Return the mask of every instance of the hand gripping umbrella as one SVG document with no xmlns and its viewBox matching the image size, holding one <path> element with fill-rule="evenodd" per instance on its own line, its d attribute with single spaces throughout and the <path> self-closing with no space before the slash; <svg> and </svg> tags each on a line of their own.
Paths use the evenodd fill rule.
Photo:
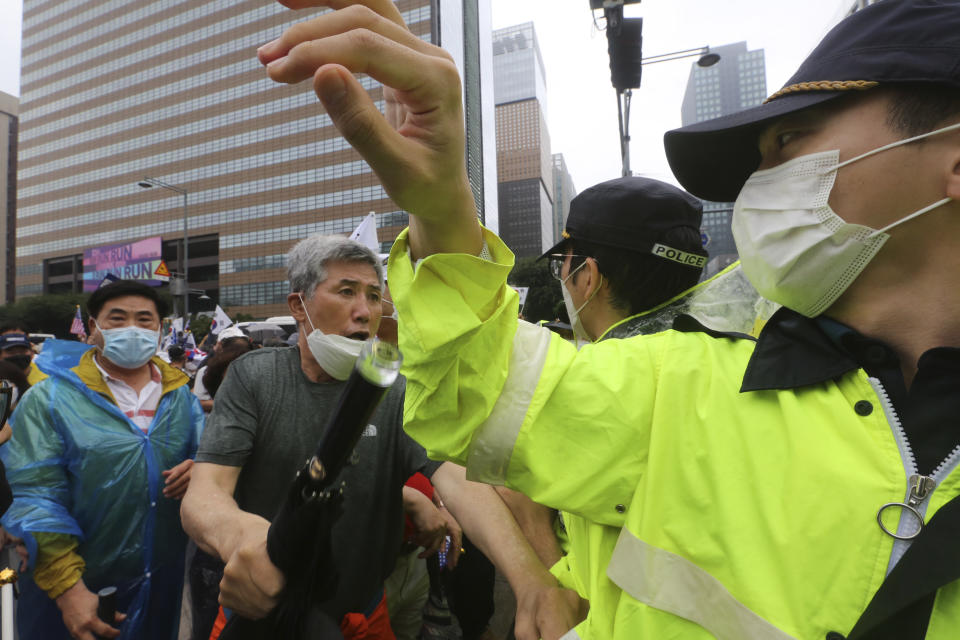
<svg viewBox="0 0 960 640">
<path fill-rule="evenodd" d="M 351 454 L 376 407 L 399 374 L 401 359 L 399 350 L 389 343 L 374 339 L 366 342 L 334 412 L 330 416 L 315 453 L 297 473 L 281 507 L 271 524 L 267 538 L 267 551 L 271 561 L 285 574 L 286 586 L 277 607 L 264 620 L 252 621 L 233 615 L 221 635 L 221 640 L 264 640 L 282 638 L 286 640 L 330 640 L 342 638 L 338 623 L 322 612 L 319 606 L 335 594 L 337 578 L 332 561 L 331 530 L 340 514 L 343 494 L 348 488 L 342 482 L 335 486 L 334 481 Z"/>
</svg>

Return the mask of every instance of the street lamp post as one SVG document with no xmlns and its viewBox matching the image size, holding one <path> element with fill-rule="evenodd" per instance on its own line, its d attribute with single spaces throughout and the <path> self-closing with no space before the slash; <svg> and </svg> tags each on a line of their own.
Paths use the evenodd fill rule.
<svg viewBox="0 0 960 640">
<path fill-rule="evenodd" d="M 701 47 L 643 58 L 641 53 L 643 18 L 624 18 L 622 7 L 626 4 L 636 4 L 641 0 L 590 0 L 591 10 L 603 10 L 606 21 L 606 32 L 612 84 L 616 90 L 623 176 L 631 176 L 629 146 L 630 141 L 629 124 L 632 89 L 640 87 L 642 67 L 651 64 L 695 56 L 699 56 L 698 65 L 702 67 L 709 67 L 721 60 L 718 54 L 710 52 L 709 47 Z"/>
<path fill-rule="evenodd" d="M 697 56 L 700 56 L 697 65 L 701 67 L 709 67 L 720 61 L 720 55 L 710 51 L 710 46 L 703 46 L 689 49 L 642 58 L 641 63 L 644 66 L 651 64 L 670 61 Z"/>
<path fill-rule="evenodd" d="M 622 162 L 622 173 L 624 177 L 632 175 L 630 167 L 630 150 L 629 119 L 632 94 L 632 88 L 623 89 L 617 86 L 618 118 L 619 122 Z M 689 57 L 700 56 L 697 65 L 701 67 L 708 67 L 717 63 L 720 59 L 720 54 L 710 52 L 709 46 L 695 48 L 653 56 L 641 59 L 641 67 L 651 64 L 676 60 Z M 638 73 L 637 88 L 639 88 L 639 75 Z"/>
<path fill-rule="evenodd" d="M 182 269 L 184 280 L 184 291 L 183 296 L 184 316 L 189 318 L 189 272 L 188 268 L 189 254 L 188 207 L 188 193 L 186 190 L 162 181 L 153 177 L 145 176 L 143 180 L 137 183 L 140 188 L 150 188 L 156 186 L 170 190 L 180 194 L 183 199 L 183 260 Z"/>
</svg>

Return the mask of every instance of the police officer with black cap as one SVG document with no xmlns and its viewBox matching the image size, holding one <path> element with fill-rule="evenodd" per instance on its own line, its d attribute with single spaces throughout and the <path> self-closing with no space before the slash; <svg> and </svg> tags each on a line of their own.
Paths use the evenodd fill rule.
<svg viewBox="0 0 960 640">
<path fill-rule="evenodd" d="M 703 206 L 698 199 L 667 183 L 640 177 L 623 177 L 590 187 L 572 200 L 562 240 L 540 257 L 550 259 L 551 272 L 560 282 L 569 319 L 577 340 L 595 341 L 612 328 L 674 297 L 696 284 L 708 257 L 701 243 L 700 226 Z"/>
<path fill-rule="evenodd" d="M 700 231 L 703 203 L 689 194 L 667 183 L 641 177 L 623 177 L 598 184 L 580 193 L 571 202 L 562 240 L 540 257 L 549 259 L 552 274 L 559 282 L 576 341 L 581 342 L 625 338 L 648 332 L 647 312 L 677 297 L 696 285 L 708 256 L 702 246 Z M 561 515 L 567 543 L 562 550 L 555 532 L 555 512 L 506 487 L 496 487 L 545 566 L 554 566 L 562 584 L 574 592 L 577 584 L 589 581 L 589 559 L 605 546 L 615 542 L 617 534 L 568 512 Z M 591 603 L 596 615 L 612 615 L 616 600 L 594 597 Z M 580 599 L 567 592 L 556 597 L 581 607 Z"/>
</svg>

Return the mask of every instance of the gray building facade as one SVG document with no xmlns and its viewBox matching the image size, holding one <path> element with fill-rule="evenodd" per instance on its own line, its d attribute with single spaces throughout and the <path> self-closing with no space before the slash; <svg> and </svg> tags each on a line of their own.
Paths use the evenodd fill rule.
<svg viewBox="0 0 960 640">
<path fill-rule="evenodd" d="M 290 26 L 324 10 L 290 11 L 277 3 L 258 0 L 144 0 L 24 0 L 17 218 L 16 296 L 78 289 L 79 258 L 87 248 L 162 236 L 164 257 L 172 271 L 182 271 L 184 231 L 182 197 L 164 188 L 141 189 L 136 186 L 146 175 L 187 191 L 190 287 L 205 293 L 229 311 L 261 317 L 287 313 L 284 255 L 294 242 L 314 233 L 348 234 L 371 211 L 376 213 L 381 249 L 386 250 L 407 221 L 407 214 L 392 202 L 365 161 L 340 137 L 314 95 L 310 81 L 290 86 L 269 81 L 254 51 Z M 468 138 L 468 168 L 482 217 L 496 229 L 495 145 L 493 135 L 493 96 L 489 0 L 395 0 L 412 33 L 424 40 L 441 44 L 452 53 L 464 77 Z M 377 105 L 383 108 L 383 87 L 367 76 L 360 80 Z M 204 310 L 199 301 L 190 308 Z"/>
<path fill-rule="evenodd" d="M 17 97 L 0 91 L 0 236 L 3 244 L 0 256 L 0 302 L 13 302 L 15 294 L 16 201 L 16 176 L 17 162 L 19 101 Z"/>
<path fill-rule="evenodd" d="M 553 236 L 556 242 L 560 240 L 570 208 L 570 202 L 577 194 L 572 178 L 568 170 L 563 154 L 557 153 L 552 156 L 553 162 L 554 198 L 553 202 L 554 224 Z"/>
<path fill-rule="evenodd" d="M 710 67 L 702 67 L 692 64 L 681 109 L 682 124 L 685 126 L 760 105 L 767 96 L 764 50 L 749 50 L 745 41 L 717 47 L 711 47 L 711 51 L 721 56 L 720 62 Z M 731 231 L 733 204 L 704 201 L 702 229 L 710 259 L 704 273 L 705 278 L 713 275 L 738 259 L 738 255 Z"/>
</svg>

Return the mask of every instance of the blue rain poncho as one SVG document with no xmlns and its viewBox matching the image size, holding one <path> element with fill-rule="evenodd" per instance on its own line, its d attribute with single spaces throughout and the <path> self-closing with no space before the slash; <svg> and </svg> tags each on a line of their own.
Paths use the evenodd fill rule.
<svg viewBox="0 0 960 640">
<path fill-rule="evenodd" d="M 49 640 L 70 640 L 55 602 L 31 580 L 37 553 L 36 531 L 75 535 L 80 543 L 76 551 L 87 563 L 82 579 L 93 593 L 106 586 L 117 586 L 117 610 L 127 614 L 120 638 L 134 640 L 174 640 L 177 634 L 186 542 L 179 516 L 180 501 L 163 497 L 163 472 L 195 454 L 204 419 L 202 409 L 186 384 L 187 377 L 156 358 L 152 359 L 162 372 L 163 394 L 146 435 L 118 409 L 94 363 L 92 348 L 75 368 L 47 367 L 50 377 L 27 391 L 11 419 L 13 438 L 0 452 L 14 493 L 14 503 L 1 521 L 5 528 L 24 539 L 30 552 L 30 568 L 21 581 L 22 594 L 18 608 L 19 637 Z"/>
</svg>

